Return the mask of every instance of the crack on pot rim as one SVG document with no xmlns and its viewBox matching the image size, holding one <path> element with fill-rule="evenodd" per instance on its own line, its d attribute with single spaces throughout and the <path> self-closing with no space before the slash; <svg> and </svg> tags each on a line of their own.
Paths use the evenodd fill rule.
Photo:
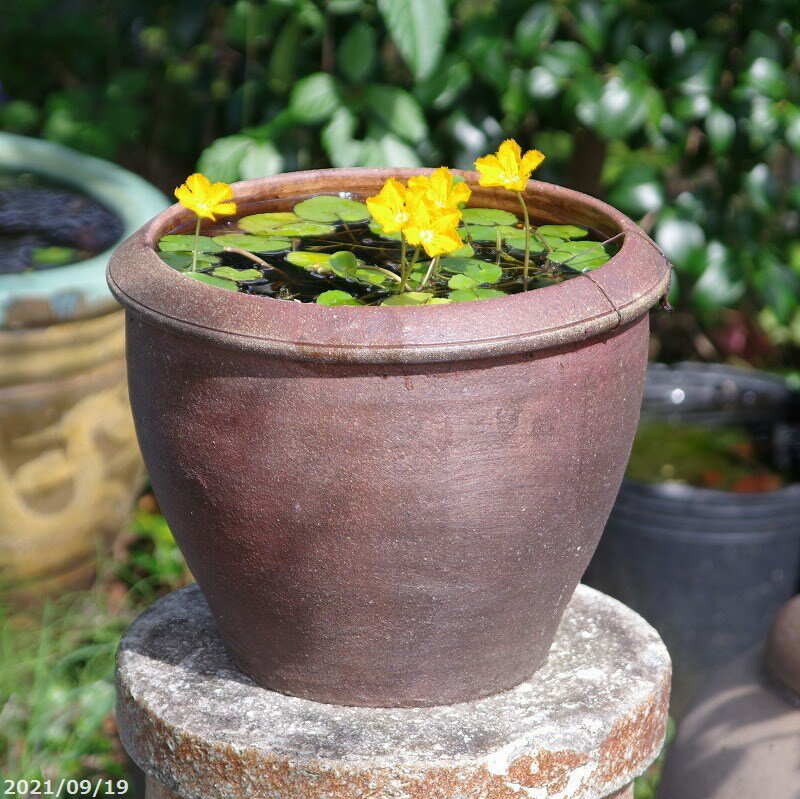
<svg viewBox="0 0 800 799">
<path fill-rule="evenodd" d="M 294 359 L 370 363 L 469 360 L 494 354 L 519 354 L 597 337 L 644 315 L 664 295 L 671 270 L 656 245 L 629 219 L 609 205 L 579 192 L 531 180 L 525 190 L 539 217 L 555 222 L 571 209 L 574 222 L 587 225 L 607 236 L 625 233 L 620 250 L 586 282 L 577 280 L 498 298 L 430 307 L 375 307 L 348 309 L 305 303 L 289 303 L 222 291 L 180 274 L 163 262 L 155 249 L 160 236 L 192 218 L 178 203 L 153 219 L 119 249 L 109 265 L 108 281 L 113 293 L 134 313 L 180 334 L 241 350 L 257 350 Z M 360 186 L 359 196 L 379 186 L 389 176 L 405 177 L 427 173 L 433 170 L 353 168 L 296 172 L 233 184 L 236 203 L 253 211 L 268 202 L 274 205 L 325 192 L 334 193 Z M 232 324 L 215 325 L 192 309 L 175 309 L 171 289 L 200 306 L 223 306 L 233 319 Z M 477 186 L 477 173 L 452 170 L 468 180 L 480 204 L 502 207 L 495 192 Z M 258 319 L 235 329 L 238 315 L 253 315 L 256 308 L 264 321 L 264 333 L 260 332 Z M 549 326 L 536 329 L 540 308 L 553 307 Z M 150 269 L 157 277 L 157 284 L 138 292 Z M 438 339 L 424 334 L 437 321 L 442 322 Z M 627 271 L 633 273 L 627 290 L 612 282 L 624 279 Z M 382 342 L 367 344 L 376 326 Z M 299 337 L 296 330 L 312 332 L 313 339 Z M 570 312 L 581 307 L 588 308 L 585 316 Z M 598 299 L 608 310 L 597 312 Z M 565 301 L 567 291 L 578 294 Z M 500 335 L 484 335 L 499 328 Z M 583 284 L 593 284 L 590 289 L 578 289 Z"/>
</svg>

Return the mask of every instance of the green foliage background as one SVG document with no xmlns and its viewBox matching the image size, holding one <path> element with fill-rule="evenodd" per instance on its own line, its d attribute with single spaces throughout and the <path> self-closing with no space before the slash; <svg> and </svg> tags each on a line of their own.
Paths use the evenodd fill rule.
<svg viewBox="0 0 800 799">
<path fill-rule="evenodd" d="M 767 357 L 790 364 L 800 343 L 800 158 L 800 12 L 794 0 L 751 2 L 602 0 L 244 0 L 122 1 L 99 3 L 86 0 L 4 0 L 0 38 L 0 125 L 5 129 L 42 136 L 124 162 L 169 190 L 197 165 L 212 177 L 229 181 L 289 170 L 330 165 L 451 165 L 466 167 L 508 135 L 549 155 L 539 176 L 602 196 L 645 224 L 675 263 L 678 276 L 672 299 L 699 319 L 723 355 L 746 356 L 754 319 L 780 348 Z M 733 335 L 729 307 L 744 312 L 734 317 L 742 336 Z"/>
</svg>

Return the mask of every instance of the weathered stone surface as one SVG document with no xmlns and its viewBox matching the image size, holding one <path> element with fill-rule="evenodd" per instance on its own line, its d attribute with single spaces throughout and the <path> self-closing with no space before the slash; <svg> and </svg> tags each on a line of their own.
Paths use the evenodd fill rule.
<svg viewBox="0 0 800 799">
<path fill-rule="evenodd" d="M 649 765 L 661 746 L 666 725 L 670 674 L 669 656 L 654 630 L 623 604 L 581 585 L 569 605 L 547 662 L 529 681 L 501 695 L 459 705 L 408 709 L 355 708 L 321 704 L 266 691 L 238 672 L 222 647 L 202 593 L 193 585 L 159 601 L 129 628 L 118 654 L 118 724 L 124 745 L 135 761 L 154 779 L 184 799 L 505 799 L 599 799 L 622 789 Z"/>
</svg>

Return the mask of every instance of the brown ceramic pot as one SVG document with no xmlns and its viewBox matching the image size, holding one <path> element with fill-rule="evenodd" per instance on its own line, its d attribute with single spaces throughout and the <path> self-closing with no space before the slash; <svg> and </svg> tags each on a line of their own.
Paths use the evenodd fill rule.
<svg viewBox="0 0 800 799">
<path fill-rule="evenodd" d="M 160 236 L 191 219 L 178 205 L 161 214 L 119 248 L 109 267 L 109 286 L 126 309 L 130 392 L 140 443 L 158 501 L 215 615 L 222 636 L 237 665 L 264 687 L 316 700 L 354 705 L 413 706 L 464 701 L 508 689 L 526 679 L 542 664 L 568 601 L 599 540 L 621 480 L 638 418 L 647 355 L 648 310 L 667 290 L 669 269 L 658 249 L 622 214 L 589 196 L 532 181 L 525 196 L 535 219 L 588 225 L 605 234 L 628 232 L 618 255 L 587 277 L 511 297 L 432 307 L 324 307 L 227 292 L 186 278 L 162 263 L 153 249 Z M 417 174 L 422 170 L 348 169 L 287 174 L 238 184 L 234 194 L 242 212 L 288 209 L 303 196 L 346 191 L 360 198 L 376 193 L 389 175 Z M 515 210 L 516 197 L 478 187 L 475 173 L 462 173 L 474 190 L 472 204 Z"/>
</svg>

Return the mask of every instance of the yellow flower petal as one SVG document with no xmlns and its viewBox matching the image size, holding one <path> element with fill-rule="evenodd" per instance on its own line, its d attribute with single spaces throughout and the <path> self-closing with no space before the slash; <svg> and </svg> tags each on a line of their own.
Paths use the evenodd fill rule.
<svg viewBox="0 0 800 799">
<path fill-rule="evenodd" d="M 531 172 L 535 170 L 545 159 L 544 154 L 537 150 L 528 150 L 521 160 L 521 168 L 529 176 Z"/>
<path fill-rule="evenodd" d="M 175 196 L 182 205 L 193 212 L 199 217 L 214 220 L 215 214 L 226 215 L 231 215 L 236 213 L 237 208 L 235 203 L 230 201 L 233 196 L 233 191 L 230 185 L 220 182 L 212 185 L 208 178 L 198 172 L 187 178 L 186 183 L 178 187 L 175 191 Z"/>
<path fill-rule="evenodd" d="M 481 176 L 479 185 L 487 187 L 500 187 L 514 191 L 523 191 L 532 171 L 540 165 L 544 159 L 544 155 L 537 150 L 531 150 L 522 155 L 520 145 L 515 140 L 505 140 L 500 146 L 496 155 L 488 155 L 478 159 L 475 165 Z"/>
</svg>

